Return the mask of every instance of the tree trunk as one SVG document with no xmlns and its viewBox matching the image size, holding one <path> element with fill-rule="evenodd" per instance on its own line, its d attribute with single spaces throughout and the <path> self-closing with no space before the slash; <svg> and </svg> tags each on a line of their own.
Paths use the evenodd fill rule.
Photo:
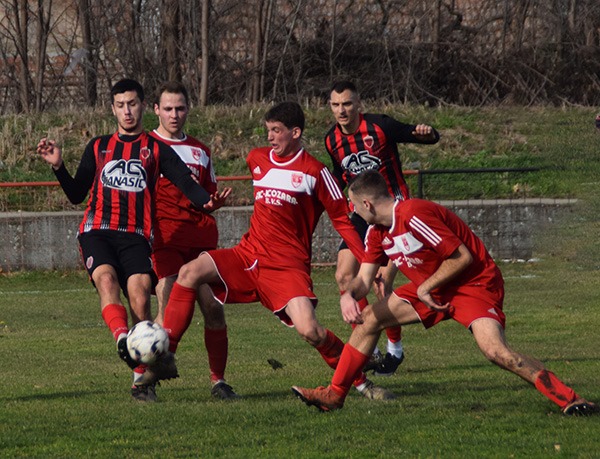
<svg viewBox="0 0 600 459">
<path fill-rule="evenodd" d="M 180 11 L 179 6 L 179 0 L 164 0 L 162 12 L 162 31 L 163 49 L 167 72 L 167 79 L 173 81 L 181 81 L 181 61 L 179 45 L 180 41 L 179 26 L 178 28 Z"/>
<path fill-rule="evenodd" d="M 209 16 L 210 0 L 202 0 L 201 27 L 201 47 L 202 51 L 201 56 L 201 74 L 200 95 L 199 106 L 207 106 L 208 80 L 209 49 Z"/>
<path fill-rule="evenodd" d="M 78 7 L 81 20 L 81 27 L 83 42 L 83 46 L 86 51 L 86 57 L 84 67 L 84 77 L 85 97 L 87 105 L 91 107 L 95 107 L 97 103 L 97 89 L 98 81 L 97 76 L 98 60 L 97 51 L 92 34 L 91 22 L 93 17 L 89 0 L 78 0 Z"/>
</svg>

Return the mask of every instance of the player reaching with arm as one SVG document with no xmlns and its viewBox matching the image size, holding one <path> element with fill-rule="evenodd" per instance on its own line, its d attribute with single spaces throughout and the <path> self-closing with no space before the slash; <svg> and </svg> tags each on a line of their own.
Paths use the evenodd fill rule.
<svg viewBox="0 0 600 459">
<path fill-rule="evenodd" d="M 217 248 L 218 232 L 215 218 L 206 211 L 198 210 L 173 183 L 161 176 L 158 181 L 154 226 L 153 261 L 158 280 L 156 291 L 158 307 L 156 322 L 162 324 L 164 319 L 164 310 L 179 269 L 186 263 L 195 259 L 204 251 Z M 187 165 L 200 185 L 211 194 L 212 202 L 211 212 L 221 207 L 231 192 L 231 187 L 218 191 L 211 155 L 209 148 L 198 140 L 186 134 L 183 130 L 189 110 L 189 99 L 187 89 L 179 82 L 167 82 L 158 87 L 154 111 L 159 120 L 159 126 L 150 134 L 166 143 Z M 228 399 L 237 397 L 230 385 L 225 382 L 225 372 L 228 354 L 228 336 L 223 306 L 215 300 L 208 286 L 202 284 L 197 291 L 197 301 L 204 318 L 204 339 L 210 369 L 211 393 L 215 398 Z"/>
<path fill-rule="evenodd" d="M 362 114 L 360 97 L 354 84 L 349 81 L 340 81 L 333 85 L 330 95 L 330 106 L 336 123 L 325 136 L 325 145 L 333 164 L 333 175 L 343 189 L 352 178 L 367 170 L 378 170 L 386 180 L 388 190 L 396 199 L 405 200 L 409 198 L 409 190 L 404 178 L 397 143 L 435 144 L 439 139 L 439 135 L 435 129 L 425 124 L 414 125 L 402 123 L 388 116 L 379 114 Z M 402 362 L 404 357 L 401 335 L 401 327 L 386 328 L 387 341 L 387 351 L 384 357 L 376 346 L 372 357 L 365 367 L 366 371 L 373 370 L 376 375 L 391 376 Z M 342 294 L 347 290 L 349 282 L 358 272 L 359 263 L 343 242 L 339 246 L 336 274 L 336 281 Z M 376 278 L 375 291 L 379 300 L 391 292 L 397 269 L 390 263 L 385 267 L 381 268 Z M 358 234 L 364 239 L 368 224 L 354 211 L 351 216 L 351 220 Z M 358 303 L 364 308 L 367 304 L 366 297 Z"/>
<path fill-rule="evenodd" d="M 249 303 L 259 301 L 285 324 L 296 329 L 300 336 L 317 350 L 330 368 L 336 368 L 344 345 L 337 336 L 318 322 L 315 312 L 317 302 L 311 278 L 311 253 L 313 232 L 323 211 L 327 211 L 334 227 L 342 236 L 357 258 L 362 258 L 363 245 L 348 219 L 347 202 L 327 168 L 308 153 L 302 146 L 302 135 L 304 128 L 304 115 L 298 103 L 283 102 L 270 109 L 265 115 L 265 125 L 270 146 L 252 150 L 246 159 L 253 179 L 254 193 L 254 208 L 249 230 L 238 245 L 232 248 L 207 251 L 180 269 L 165 311 L 164 325 L 169 333 L 171 351 L 175 352 L 181 337 L 191 322 L 198 286 L 208 283 L 216 298 L 223 303 Z M 373 399 L 387 399 L 395 397 L 389 391 L 375 385 L 359 372 L 351 383 L 364 395 Z M 148 383 L 168 378 L 177 373 L 173 358 L 150 369 L 145 375 L 154 377 Z"/>
<path fill-rule="evenodd" d="M 356 210 L 370 225 L 367 237 L 365 255 L 357 276 L 350 283 L 347 291 L 340 300 L 344 318 L 347 322 L 363 324 L 354 329 L 341 357 L 330 386 L 313 389 L 307 389 L 294 386 L 292 391 L 306 403 L 325 411 L 342 408 L 353 378 L 361 372 L 375 345 L 380 332 L 387 327 L 421 322 L 426 329 L 444 320 L 453 319 L 470 331 L 481 351 L 488 360 L 520 377 L 535 386 L 537 390 L 559 406 L 565 415 L 587 415 L 600 413 L 597 405 L 582 398 L 543 366 L 540 361 L 512 350 L 505 339 L 505 316 L 503 309 L 504 288 L 502 275 L 481 241 L 458 216 L 438 204 L 418 199 L 404 201 L 396 200 L 389 195 L 385 180 L 377 171 L 369 171 L 355 178 L 349 186 L 349 196 Z M 357 302 L 366 295 L 380 265 L 387 258 L 391 259 L 411 282 L 398 288 L 390 295 L 361 311 Z"/>
<path fill-rule="evenodd" d="M 78 230 L 78 242 L 85 267 L 99 295 L 102 316 L 116 341 L 119 355 L 134 371 L 131 395 L 139 401 L 156 401 L 155 387 L 139 382 L 147 366 L 137 364 L 128 354 L 126 343 L 128 329 L 128 315 L 120 296 L 121 289 L 128 301 L 132 325 L 144 320 L 151 320 L 150 293 L 156 278 L 152 265 L 151 256 L 152 224 L 156 183 L 161 173 L 175 184 L 197 208 L 211 208 L 209 193 L 192 179 L 190 171 L 168 146 L 145 133 L 142 126 L 142 116 L 145 108 L 143 87 L 136 81 L 124 78 L 111 87 L 111 107 L 119 129 L 113 134 L 96 137 L 87 144 L 74 178 L 67 170 L 63 162 L 61 150 L 54 140 L 42 138 L 36 150 L 51 166 L 65 193 L 72 203 L 81 203 L 89 195 L 83 218 Z"/>
</svg>

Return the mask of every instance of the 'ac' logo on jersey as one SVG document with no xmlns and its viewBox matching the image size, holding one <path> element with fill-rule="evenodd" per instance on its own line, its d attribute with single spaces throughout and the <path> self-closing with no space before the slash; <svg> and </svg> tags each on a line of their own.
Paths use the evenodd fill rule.
<svg viewBox="0 0 600 459">
<path fill-rule="evenodd" d="M 138 192 L 144 190 L 147 185 L 146 181 L 147 175 L 141 161 L 137 159 L 126 160 L 121 159 L 108 162 L 102 170 L 101 179 L 103 186 L 114 189 L 131 192 Z"/>
<path fill-rule="evenodd" d="M 353 175 L 357 175 L 367 170 L 378 170 L 381 164 L 381 160 L 378 157 L 371 155 L 368 151 L 364 150 L 347 156 L 341 162 L 342 167 Z"/>
</svg>

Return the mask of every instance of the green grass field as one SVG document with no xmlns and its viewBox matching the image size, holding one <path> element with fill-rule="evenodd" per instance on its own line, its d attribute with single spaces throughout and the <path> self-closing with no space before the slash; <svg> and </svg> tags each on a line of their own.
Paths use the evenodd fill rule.
<svg viewBox="0 0 600 459">
<path fill-rule="evenodd" d="M 117 357 L 113 341 L 100 316 L 96 294 L 82 273 L 10 273 L 0 276 L 0 347 L 3 356 L 0 368 L 0 457 L 91 457 L 225 457 L 229 458 L 330 457 L 597 457 L 600 452 L 600 418 L 568 418 L 527 383 L 485 361 L 467 332 L 455 323 L 446 322 L 426 332 L 416 324 L 405 328 L 404 339 L 407 358 L 394 377 L 373 379 L 396 393 L 399 399 L 387 402 L 368 401 L 353 390 L 341 412 L 323 413 L 308 408 L 291 394 L 290 387 L 295 384 L 311 387 L 329 382 L 332 373 L 315 351 L 258 304 L 230 305 L 226 307 L 230 336 L 229 381 L 243 398 L 231 403 L 210 398 L 206 354 L 202 346 L 201 321 L 199 313 L 184 338 L 178 352 L 179 379 L 162 383 L 157 404 L 142 404 L 129 399 L 129 370 Z M 560 250 L 533 264 L 501 264 L 507 282 L 507 335 L 514 348 L 537 357 L 581 395 L 600 402 L 599 372 L 600 284 L 597 268 L 572 263 Z M 317 268 L 314 274 L 317 292 L 321 299 L 318 311 L 321 322 L 346 339 L 350 330 L 341 320 L 332 268 Z M 273 370 L 267 361 L 270 357 L 284 364 L 283 369 Z"/>
</svg>

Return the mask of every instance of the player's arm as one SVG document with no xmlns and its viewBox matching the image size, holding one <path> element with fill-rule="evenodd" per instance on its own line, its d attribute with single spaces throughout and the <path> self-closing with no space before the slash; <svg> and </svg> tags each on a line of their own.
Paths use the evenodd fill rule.
<svg viewBox="0 0 600 459">
<path fill-rule="evenodd" d="M 72 204 L 79 204 L 85 199 L 93 182 L 95 175 L 95 157 L 93 151 L 93 140 L 88 144 L 85 150 L 75 176 L 73 178 L 66 168 L 63 160 L 61 150 L 54 140 L 42 138 L 37 147 L 38 153 L 50 164 L 55 175 L 67 197 Z"/>
<path fill-rule="evenodd" d="M 435 272 L 418 287 L 417 292 L 419 298 L 425 305 L 434 310 L 443 311 L 448 309 L 451 305 L 447 303 L 443 305 L 437 302 L 431 295 L 432 291 L 446 285 L 454 279 L 472 263 L 473 257 L 469 250 L 464 244 L 460 244 L 456 250 L 447 258 L 443 261 Z"/>
<path fill-rule="evenodd" d="M 320 179 L 317 188 L 317 194 L 319 199 L 325 207 L 334 228 L 341 236 L 348 246 L 348 247 L 359 262 L 362 261 L 364 252 L 364 243 L 358 235 L 348 216 L 350 211 L 348 207 L 347 201 L 344 195 L 327 168 L 323 167 L 320 172 Z"/>
<path fill-rule="evenodd" d="M 370 287 L 376 276 L 379 268 L 379 264 L 369 263 L 361 263 L 358 274 L 350 283 L 345 293 L 340 298 L 340 305 L 342 316 L 345 322 L 350 323 L 362 323 L 362 316 L 358 301 L 363 298 L 369 293 Z"/>
<path fill-rule="evenodd" d="M 204 210 L 204 206 L 211 201 L 211 196 L 207 191 L 192 178 L 192 174 L 189 168 L 171 148 L 165 144 L 159 143 L 160 147 L 159 162 L 160 172 L 178 188 L 192 203 L 198 209 Z"/>
<path fill-rule="evenodd" d="M 431 126 L 426 124 L 418 124 L 416 125 L 403 123 L 384 115 L 380 121 L 380 125 L 386 134 L 391 139 L 397 143 L 409 143 L 430 144 L 434 144 L 438 142 L 440 138 L 439 132 Z"/>
</svg>

